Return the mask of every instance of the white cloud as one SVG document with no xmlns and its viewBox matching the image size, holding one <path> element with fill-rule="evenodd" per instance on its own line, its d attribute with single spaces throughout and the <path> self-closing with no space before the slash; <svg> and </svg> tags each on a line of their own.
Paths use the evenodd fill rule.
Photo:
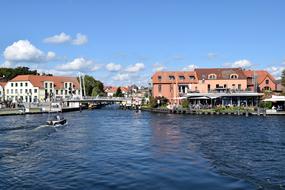
<svg viewBox="0 0 285 190">
<path fill-rule="evenodd" d="M 248 60 L 244 59 L 243 60 L 239 60 L 232 63 L 227 63 L 224 65 L 232 67 L 244 68 L 248 68 L 254 65 Z"/>
<path fill-rule="evenodd" d="M 6 48 L 3 53 L 5 59 L 5 63 L 6 62 L 10 64 L 22 62 L 37 63 L 42 62 L 49 61 L 55 58 L 55 56 L 56 56 L 54 52 L 48 52 L 46 55 L 44 52 L 37 48 L 27 40 L 20 40 L 16 42 L 15 42 L 11 45 L 7 47 Z"/>
<path fill-rule="evenodd" d="M 153 64 L 154 69 L 152 70 L 156 72 L 157 71 L 161 71 L 165 70 L 165 68 L 162 64 L 158 63 L 154 63 L 156 64 Z"/>
<path fill-rule="evenodd" d="M 88 42 L 88 40 L 87 36 L 80 33 L 78 33 L 77 32 L 76 37 L 77 38 L 73 39 L 72 44 L 77 45 L 82 45 Z"/>
<path fill-rule="evenodd" d="M 146 66 L 142 63 L 136 63 L 136 64 L 129 66 L 126 70 L 126 72 L 133 73 L 139 72 L 140 71 L 144 69 L 145 67 Z"/>
<path fill-rule="evenodd" d="M 113 77 L 113 80 L 118 81 L 122 81 L 129 80 L 130 79 L 130 75 L 126 73 L 120 73 Z"/>
<path fill-rule="evenodd" d="M 185 71 L 192 71 L 196 68 L 198 68 L 198 66 L 193 64 L 189 65 L 183 68 L 182 70 Z"/>
<path fill-rule="evenodd" d="M 63 32 L 61 33 L 60 34 L 45 38 L 43 41 L 46 43 L 53 43 L 58 44 L 67 42 L 71 40 L 71 37 Z"/>
<path fill-rule="evenodd" d="M 211 52 L 207 54 L 208 59 L 213 59 L 217 57 L 217 54 L 212 52 Z"/>
<path fill-rule="evenodd" d="M 82 45 L 88 42 L 88 37 L 86 35 L 79 33 L 77 33 L 75 38 L 73 38 L 69 35 L 63 32 L 62 33 L 49 37 L 45 38 L 43 41 L 43 42 L 48 43 L 59 44 L 66 43 L 70 43 L 74 45 Z"/>
<path fill-rule="evenodd" d="M 95 71 L 99 69 L 100 67 L 101 66 L 97 65 L 96 64 L 93 60 L 89 60 L 81 57 L 80 58 L 76 58 L 72 61 L 65 64 L 60 65 L 56 68 L 63 71 Z"/>
<path fill-rule="evenodd" d="M 285 70 L 285 67 L 281 66 L 270 66 L 272 67 L 268 67 L 264 69 L 266 70 L 277 79 L 280 79 L 281 77 L 282 71 Z"/>
<path fill-rule="evenodd" d="M 106 69 L 111 72 L 113 72 L 120 71 L 122 67 L 120 64 L 110 63 L 106 65 Z"/>
</svg>

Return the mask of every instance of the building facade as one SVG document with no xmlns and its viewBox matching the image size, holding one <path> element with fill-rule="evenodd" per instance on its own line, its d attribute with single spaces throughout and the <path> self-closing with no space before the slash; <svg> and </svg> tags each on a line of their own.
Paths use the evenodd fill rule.
<svg viewBox="0 0 285 190">
<path fill-rule="evenodd" d="M 41 102 L 55 100 L 59 100 L 76 96 L 80 96 L 80 85 L 76 77 L 72 77 L 50 76 L 28 75 L 19 75 L 14 78 L 6 83 L 5 88 L 5 99 L 10 100 L 14 102 Z"/>
<path fill-rule="evenodd" d="M 153 97 L 166 97 L 170 102 L 174 102 L 187 94 L 210 94 L 220 93 L 229 94 L 238 93 L 261 92 L 266 90 L 270 90 L 272 91 L 276 90 L 276 82 L 274 78 L 266 71 L 258 71 L 254 72 L 250 70 L 244 70 L 240 68 L 203 68 L 199 69 L 195 69 L 194 71 L 180 72 L 163 72 L 165 71 L 156 72 L 152 77 Z"/>
</svg>

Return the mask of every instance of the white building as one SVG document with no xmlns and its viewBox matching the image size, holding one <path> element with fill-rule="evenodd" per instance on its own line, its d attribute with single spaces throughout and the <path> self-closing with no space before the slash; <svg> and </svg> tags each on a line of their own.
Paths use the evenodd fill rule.
<svg viewBox="0 0 285 190">
<path fill-rule="evenodd" d="M 59 100 L 65 98 L 70 98 L 74 96 L 80 96 L 80 85 L 76 77 L 49 76 L 29 75 L 18 75 L 7 83 L 5 86 L 5 100 L 11 100 L 15 102 L 19 101 L 26 102 L 40 102 L 54 100 Z"/>
</svg>

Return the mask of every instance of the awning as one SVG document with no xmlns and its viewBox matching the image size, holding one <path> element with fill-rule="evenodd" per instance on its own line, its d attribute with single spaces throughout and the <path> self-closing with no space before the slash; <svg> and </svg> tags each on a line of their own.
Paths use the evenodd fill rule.
<svg viewBox="0 0 285 190">
<path fill-rule="evenodd" d="M 203 96 L 201 97 L 192 97 L 189 99 L 194 100 L 206 100 L 210 98 Z"/>
<path fill-rule="evenodd" d="M 269 102 L 285 102 L 285 96 L 272 96 L 272 98 L 265 99 L 262 101 Z"/>
</svg>

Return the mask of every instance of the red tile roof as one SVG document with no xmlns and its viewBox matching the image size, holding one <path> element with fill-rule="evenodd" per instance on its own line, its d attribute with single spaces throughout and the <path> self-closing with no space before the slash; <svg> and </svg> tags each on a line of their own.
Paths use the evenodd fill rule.
<svg viewBox="0 0 285 190">
<path fill-rule="evenodd" d="M 194 83 L 198 83 L 197 77 L 195 72 L 193 71 L 159 71 L 153 74 L 152 78 L 153 83 L 177 83 L 175 82 L 182 84 Z M 170 80 L 169 76 L 174 76 L 175 78 L 174 80 Z M 195 79 L 191 80 L 190 81 L 190 76 L 195 77 Z M 185 78 L 180 78 L 180 76 Z M 161 77 L 161 79 L 158 78 Z"/>
<path fill-rule="evenodd" d="M 34 87 L 44 88 L 44 81 L 50 81 L 54 82 L 55 86 L 55 89 L 63 89 L 64 87 L 64 82 L 72 82 L 74 86 L 75 89 L 79 89 L 80 87 L 80 85 L 76 77 L 55 76 L 48 76 L 30 75 L 19 75 L 17 76 L 11 80 L 12 82 L 21 81 L 30 81 Z"/>
<path fill-rule="evenodd" d="M 195 69 L 195 71 L 197 74 L 199 80 L 202 80 L 204 78 L 206 80 L 208 79 L 208 75 L 212 74 L 216 74 L 217 78 L 215 79 L 220 80 L 226 80 L 230 79 L 230 75 L 232 74 L 236 74 L 238 75 L 238 79 L 246 79 L 246 77 L 242 69 L 240 68 L 199 68 Z"/>
<path fill-rule="evenodd" d="M 260 84 L 265 80 L 267 76 L 271 79 L 270 80 L 274 82 L 275 84 L 276 82 L 276 81 L 274 77 L 268 72 L 264 70 L 257 70 L 256 69 L 255 74 L 257 77 L 257 83 Z M 249 77 L 253 78 L 254 74 L 254 71 L 252 70 L 245 70 L 243 71 L 246 76 Z"/>
</svg>

